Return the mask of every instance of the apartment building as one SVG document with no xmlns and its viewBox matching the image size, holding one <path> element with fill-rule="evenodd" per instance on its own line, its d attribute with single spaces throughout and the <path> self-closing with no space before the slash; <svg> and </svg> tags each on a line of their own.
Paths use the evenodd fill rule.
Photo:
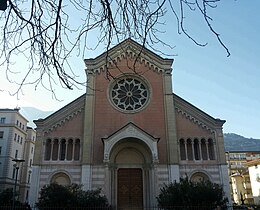
<svg viewBox="0 0 260 210">
<path fill-rule="evenodd" d="M 228 171 L 230 179 L 230 183 L 231 195 L 233 203 L 240 204 L 238 205 L 247 204 L 256 204 L 254 199 L 252 190 L 253 186 L 251 179 L 252 179 L 250 174 L 248 165 L 250 162 L 260 158 L 260 151 L 228 151 L 230 152 L 226 152 L 226 156 L 228 167 Z"/>
<path fill-rule="evenodd" d="M 15 198 L 25 203 L 28 199 L 30 184 L 31 169 L 33 158 L 34 148 L 34 144 L 36 136 L 36 131 L 32 128 L 27 126 L 28 121 L 25 117 L 21 115 L 18 108 L 14 109 L 0 109 L 0 189 L 14 188 L 15 180 L 17 180 L 17 185 L 16 189 L 19 193 L 18 198 Z M 18 165 L 14 160 L 25 160 Z"/>
</svg>

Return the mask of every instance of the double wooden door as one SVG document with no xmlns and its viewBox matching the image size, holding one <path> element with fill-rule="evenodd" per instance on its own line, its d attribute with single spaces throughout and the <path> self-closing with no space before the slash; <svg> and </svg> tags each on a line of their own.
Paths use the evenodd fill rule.
<svg viewBox="0 0 260 210">
<path fill-rule="evenodd" d="M 118 170 L 117 178 L 118 176 L 117 191 L 117 197 L 118 209 L 123 210 L 138 209 L 142 209 L 143 205 L 143 185 L 142 170 L 139 168 L 122 168 Z"/>
</svg>

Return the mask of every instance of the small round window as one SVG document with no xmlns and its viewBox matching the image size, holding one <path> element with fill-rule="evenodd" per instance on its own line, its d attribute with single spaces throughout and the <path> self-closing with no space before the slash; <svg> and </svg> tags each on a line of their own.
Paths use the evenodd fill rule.
<svg viewBox="0 0 260 210">
<path fill-rule="evenodd" d="M 130 77 L 126 77 L 121 79 L 116 80 L 116 81 L 113 85 L 110 93 L 111 99 L 114 105 L 122 111 L 137 111 L 144 107 L 147 103 L 149 98 L 149 92 L 147 87 L 143 82 L 136 78 Z"/>
</svg>

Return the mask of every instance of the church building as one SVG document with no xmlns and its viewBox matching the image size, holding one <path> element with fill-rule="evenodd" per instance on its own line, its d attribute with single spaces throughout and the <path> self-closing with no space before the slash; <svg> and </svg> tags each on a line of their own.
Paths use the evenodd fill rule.
<svg viewBox="0 0 260 210">
<path fill-rule="evenodd" d="M 173 59 L 163 58 L 134 41 L 127 39 L 103 54 L 91 59 L 85 59 L 87 82 L 86 93 L 64 107 L 44 119 L 39 119 L 34 121 L 37 126 L 37 133 L 30 198 L 32 203 L 36 202 L 41 188 L 45 185 L 54 182 L 65 185 L 73 183 L 82 184 L 84 190 L 100 188 L 107 197 L 111 205 L 122 209 L 140 207 L 153 207 L 157 205 L 156 198 L 162 186 L 186 176 L 193 181 L 206 180 L 223 185 L 227 198 L 230 195 L 228 173 L 225 157 L 222 126 L 226 122 L 212 117 L 173 93 L 172 86 L 172 69 Z"/>
</svg>

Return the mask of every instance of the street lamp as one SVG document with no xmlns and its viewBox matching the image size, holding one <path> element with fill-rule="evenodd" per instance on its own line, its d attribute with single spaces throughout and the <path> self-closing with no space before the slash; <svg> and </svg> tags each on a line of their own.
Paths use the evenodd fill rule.
<svg viewBox="0 0 260 210">
<path fill-rule="evenodd" d="M 16 209 L 15 208 L 15 199 L 16 189 L 18 174 L 19 168 L 21 163 L 26 161 L 23 159 L 14 159 L 11 161 L 15 162 L 14 166 L 16 170 L 15 178 L 15 182 L 13 194 L 12 210 Z"/>
</svg>

